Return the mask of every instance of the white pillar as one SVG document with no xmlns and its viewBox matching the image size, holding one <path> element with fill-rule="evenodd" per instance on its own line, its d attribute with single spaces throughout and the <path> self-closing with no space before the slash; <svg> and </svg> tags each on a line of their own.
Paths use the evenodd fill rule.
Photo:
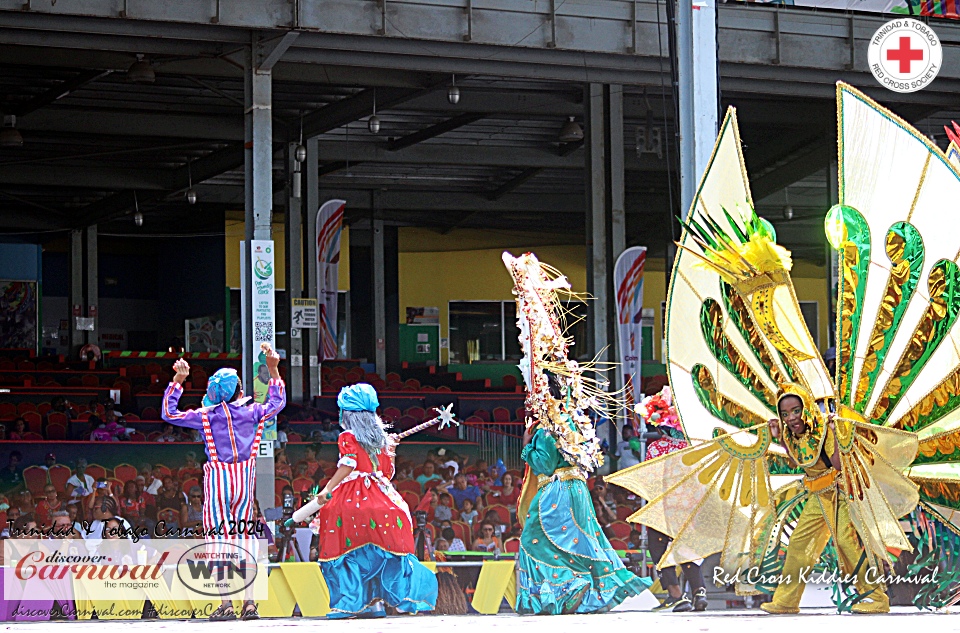
<svg viewBox="0 0 960 633">
<path fill-rule="evenodd" d="M 685 219 L 695 196 L 701 178 L 707 167 L 718 132 L 718 70 L 716 49 L 717 41 L 716 0 L 677 0 L 677 36 L 680 152 L 681 170 L 681 213 Z"/>
</svg>

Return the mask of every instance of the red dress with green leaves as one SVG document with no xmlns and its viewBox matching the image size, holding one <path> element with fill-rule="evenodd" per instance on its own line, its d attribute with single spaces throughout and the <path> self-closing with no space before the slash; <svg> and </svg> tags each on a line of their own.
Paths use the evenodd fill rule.
<svg viewBox="0 0 960 633">
<path fill-rule="evenodd" d="M 319 561 L 330 561 L 367 544 L 373 544 L 391 553 L 399 555 L 412 554 L 414 550 L 413 528 L 408 506 L 390 482 L 394 474 L 394 465 L 383 450 L 376 457 L 377 467 L 350 431 L 343 431 L 338 440 L 340 456 L 338 466 L 350 466 L 355 469 L 333 490 L 331 499 L 318 512 Z"/>
</svg>

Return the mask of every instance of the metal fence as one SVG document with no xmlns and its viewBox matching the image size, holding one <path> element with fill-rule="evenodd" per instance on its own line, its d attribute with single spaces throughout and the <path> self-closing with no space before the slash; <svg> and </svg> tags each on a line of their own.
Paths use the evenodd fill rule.
<svg viewBox="0 0 960 633">
<path fill-rule="evenodd" d="M 507 431 L 508 427 L 512 432 L 515 428 L 517 433 L 522 433 L 523 427 L 523 422 L 464 422 L 458 428 L 459 439 L 477 444 L 479 449 L 479 457 L 489 464 L 495 463 L 500 458 L 508 469 L 522 469 L 523 464 L 520 455 L 522 448 L 522 436 Z"/>
</svg>

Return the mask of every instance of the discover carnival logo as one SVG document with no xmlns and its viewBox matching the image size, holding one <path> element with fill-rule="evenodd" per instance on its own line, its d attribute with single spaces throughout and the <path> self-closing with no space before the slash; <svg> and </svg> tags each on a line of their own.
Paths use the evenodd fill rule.
<svg viewBox="0 0 960 633">
<path fill-rule="evenodd" d="M 879 28 L 871 39 L 868 49 L 868 61 L 871 71 L 878 82 L 889 90 L 901 93 L 909 93 L 918 91 L 926 87 L 935 79 L 942 65 L 943 51 L 939 38 L 930 26 L 909 17 L 890 21 Z"/>
</svg>

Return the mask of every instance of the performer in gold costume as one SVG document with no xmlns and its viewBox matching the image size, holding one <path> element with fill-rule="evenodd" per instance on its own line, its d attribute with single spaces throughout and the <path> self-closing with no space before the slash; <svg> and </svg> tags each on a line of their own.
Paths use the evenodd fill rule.
<svg viewBox="0 0 960 633">
<path fill-rule="evenodd" d="M 876 614 L 890 609 L 883 586 L 869 583 L 895 563 L 900 552 L 914 549 L 899 520 L 914 511 L 942 532 L 960 533 L 960 268 L 960 237 L 944 228 L 943 211 L 960 200 L 960 165 L 953 144 L 945 154 L 924 135 L 853 88 L 842 83 L 837 86 L 839 203 L 827 212 L 824 226 L 827 239 L 838 253 L 836 370 L 829 371 L 802 315 L 790 275 L 792 254 L 777 243 L 773 225 L 756 215 L 741 151 L 735 111 L 729 111 L 684 225 L 667 301 L 667 365 L 674 401 L 689 447 L 642 463 L 605 478 L 642 496 L 649 503 L 627 520 L 654 528 L 674 539 L 656 566 L 660 569 L 720 553 L 719 573 L 708 574 L 746 595 L 775 592 L 766 612 L 797 613 L 804 586 L 803 577 L 832 540 L 841 576 L 849 575 L 857 594 L 838 600 L 838 608 Z M 691 315 L 699 315 L 699 337 L 691 329 Z"/>
<path fill-rule="evenodd" d="M 837 492 L 843 485 L 839 481 L 842 476 L 841 453 L 836 432 L 835 415 L 828 414 L 826 431 L 821 449 L 813 460 L 805 460 L 802 466 L 805 476 L 802 482 L 810 497 L 803 509 L 791 536 L 781 574 L 783 579 L 777 588 L 772 602 L 761 604 L 761 610 L 776 614 L 799 613 L 799 606 L 805 585 L 804 579 L 818 562 L 824 549 L 832 537 L 835 543 L 842 572 L 856 578 L 855 585 L 858 592 L 870 598 L 851 606 L 855 613 L 884 613 L 889 611 L 889 601 L 882 586 L 869 582 L 866 566 L 858 565 L 864 552 L 851 519 L 846 498 Z M 787 460 L 791 467 L 801 466 L 789 451 L 791 446 L 811 431 L 815 423 L 806 421 L 804 399 L 800 394 L 800 387 L 796 387 L 781 394 L 778 403 L 779 418 L 768 421 L 773 439 L 783 439 L 788 451 Z M 882 570 L 873 570 L 873 579 L 882 574 Z"/>
</svg>

